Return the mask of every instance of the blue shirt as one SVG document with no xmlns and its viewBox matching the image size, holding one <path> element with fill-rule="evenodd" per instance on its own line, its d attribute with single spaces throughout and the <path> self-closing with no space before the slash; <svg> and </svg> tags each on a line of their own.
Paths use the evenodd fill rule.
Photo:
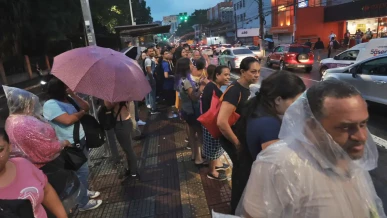
<svg viewBox="0 0 387 218">
<path fill-rule="evenodd" d="M 163 85 L 163 89 L 166 90 L 174 90 L 174 78 L 165 78 Z M 163 75 L 162 75 L 164 78 L 164 73 L 167 72 L 168 72 L 168 75 L 172 75 L 172 72 L 169 62 L 163 60 L 162 63 L 161 68 L 162 66 L 163 71 Z"/>
<path fill-rule="evenodd" d="M 248 149 L 254 160 L 259 153 L 262 149 L 262 144 L 274 140 L 278 139 L 278 137 L 280 130 L 281 124 L 280 120 L 274 117 L 270 116 L 266 116 L 248 120 L 247 124 L 246 137 L 247 145 Z"/>
<path fill-rule="evenodd" d="M 70 103 L 66 103 L 51 99 L 46 102 L 45 103 L 43 107 L 43 116 L 48 120 L 55 130 L 58 138 L 60 141 L 67 140 L 72 144 L 74 144 L 73 134 L 74 128 L 74 124 L 67 126 L 58 122 L 54 121 L 54 119 L 66 113 L 70 115 L 75 113 L 78 112 L 75 107 L 71 104 Z M 85 137 L 85 133 L 81 124 L 80 125 L 79 136 L 81 140 Z"/>
</svg>

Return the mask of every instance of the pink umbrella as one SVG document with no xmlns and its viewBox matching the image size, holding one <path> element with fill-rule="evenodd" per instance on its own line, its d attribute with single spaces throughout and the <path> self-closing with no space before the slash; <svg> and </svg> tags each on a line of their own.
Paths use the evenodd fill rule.
<svg viewBox="0 0 387 218">
<path fill-rule="evenodd" d="M 141 68 L 137 62 L 121 53 L 115 51 L 111 49 L 94 46 L 78 48 L 61 54 L 55 57 L 52 70 L 52 74 L 61 80 L 73 91 L 89 95 L 112 102 L 131 101 L 140 101 L 152 90 Z"/>
</svg>

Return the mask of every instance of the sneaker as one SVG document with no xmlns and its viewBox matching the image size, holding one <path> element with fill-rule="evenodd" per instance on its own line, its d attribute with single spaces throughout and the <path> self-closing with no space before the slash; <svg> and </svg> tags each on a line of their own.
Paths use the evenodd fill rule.
<svg viewBox="0 0 387 218">
<path fill-rule="evenodd" d="M 146 122 L 145 122 L 141 120 L 139 120 L 138 122 L 137 120 L 137 125 L 142 126 L 146 125 Z"/>
<path fill-rule="evenodd" d="M 179 117 L 175 114 L 171 115 L 173 116 L 168 116 L 169 119 L 173 119 Z"/>
<path fill-rule="evenodd" d="M 147 108 L 150 109 L 151 109 L 151 105 L 147 105 Z"/>
<path fill-rule="evenodd" d="M 102 204 L 102 200 L 89 200 L 87 204 L 83 207 L 78 209 L 80 210 L 78 211 L 85 211 L 92 210 L 97 208 Z"/>
<path fill-rule="evenodd" d="M 161 114 L 160 113 L 160 111 L 154 110 L 150 110 L 151 115 Z"/>
<path fill-rule="evenodd" d="M 93 191 L 87 190 L 87 196 L 91 199 L 93 199 L 99 197 L 101 193 L 97 191 Z"/>
<path fill-rule="evenodd" d="M 230 166 L 230 165 L 223 163 L 223 166 L 218 167 L 218 166 L 215 167 L 216 171 L 225 170 L 227 170 Z"/>
<path fill-rule="evenodd" d="M 225 174 L 221 173 L 218 174 L 218 177 L 216 177 L 210 173 L 208 173 L 207 176 L 207 178 L 214 180 L 221 181 L 223 181 L 227 179 L 227 176 Z"/>
<path fill-rule="evenodd" d="M 189 143 L 187 142 L 189 142 L 188 138 L 189 137 L 185 138 L 185 142 Z"/>
</svg>

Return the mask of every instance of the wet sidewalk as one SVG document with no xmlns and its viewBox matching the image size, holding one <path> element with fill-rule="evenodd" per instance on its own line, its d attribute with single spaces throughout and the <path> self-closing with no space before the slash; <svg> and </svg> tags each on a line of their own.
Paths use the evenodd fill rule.
<svg viewBox="0 0 387 218">
<path fill-rule="evenodd" d="M 135 150 L 139 158 L 138 162 L 140 179 L 120 179 L 123 170 L 115 168 L 111 159 L 103 157 L 103 147 L 91 151 L 91 160 L 94 165 L 91 169 L 90 182 L 92 189 L 100 191 L 103 204 L 97 209 L 84 212 L 75 212 L 72 218 L 95 218 L 99 217 L 120 218 L 128 217 L 132 218 L 153 217 L 178 218 L 211 217 L 211 210 L 223 213 L 230 213 L 230 207 L 231 189 L 228 181 L 219 182 L 206 178 L 207 168 L 198 169 L 191 160 L 191 150 L 187 149 L 186 136 L 184 125 L 179 119 L 167 119 L 166 114 L 152 115 L 142 112 L 140 117 L 148 122 L 143 131 L 148 137 L 136 143 Z"/>
</svg>

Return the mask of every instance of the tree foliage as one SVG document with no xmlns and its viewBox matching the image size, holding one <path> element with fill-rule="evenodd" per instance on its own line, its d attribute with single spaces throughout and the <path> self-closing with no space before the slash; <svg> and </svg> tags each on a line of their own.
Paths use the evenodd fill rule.
<svg viewBox="0 0 387 218">
<path fill-rule="evenodd" d="M 198 24 L 205 24 L 208 22 L 207 15 L 207 10 L 195 10 L 189 17 L 187 21 L 188 22 L 182 22 L 176 32 L 177 37 L 178 36 L 182 36 L 186 34 L 194 31 L 194 29 L 192 27 L 193 25 Z"/>
<path fill-rule="evenodd" d="M 46 53 L 49 48 L 50 42 L 62 40 L 81 40 L 84 35 L 84 26 L 80 0 L 62 0 L 58 1 L 46 0 L 0 0 L 0 57 L 25 54 L 36 52 Z M 131 24 L 130 17 L 130 9 L 128 0 L 91 0 L 90 4 L 96 36 L 114 34 L 114 27 L 118 25 L 127 25 Z M 151 23 L 153 19 L 150 13 L 150 8 L 146 6 L 146 1 L 132 0 L 134 16 L 138 24 Z"/>
</svg>

